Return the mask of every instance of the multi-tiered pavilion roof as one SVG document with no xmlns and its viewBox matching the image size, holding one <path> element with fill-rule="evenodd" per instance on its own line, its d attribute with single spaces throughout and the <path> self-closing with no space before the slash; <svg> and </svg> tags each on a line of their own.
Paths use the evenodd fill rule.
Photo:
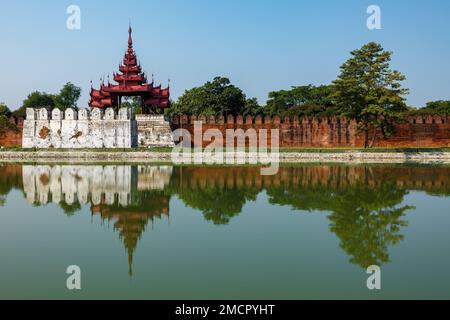
<svg viewBox="0 0 450 320">
<path fill-rule="evenodd" d="M 154 110 L 157 108 L 167 108 L 170 104 L 170 88 L 161 88 L 161 85 L 155 86 L 153 79 L 151 83 L 147 83 L 147 78 L 138 62 L 135 51 L 133 49 L 132 30 L 131 25 L 129 28 L 128 47 L 122 63 L 119 67 L 119 72 L 113 74 L 113 79 L 118 84 L 111 84 L 108 78 L 108 83 L 104 85 L 104 78 L 98 90 L 91 88 L 89 107 L 98 108 L 116 107 L 120 106 L 122 97 L 141 97 L 144 108 L 144 110 Z"/>
</svg>

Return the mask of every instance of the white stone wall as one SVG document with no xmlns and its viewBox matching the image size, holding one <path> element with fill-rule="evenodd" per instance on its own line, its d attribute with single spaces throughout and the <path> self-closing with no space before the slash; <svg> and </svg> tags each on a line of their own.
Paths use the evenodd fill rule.
<svg viewBox="0 0 450 320">
<path fill-rule="evenodd" d="M 24 123 L 22 148 L 36 148 L 40 149 L 53 148 L 65 148 L 69 149 L 86 148 L 132 148 L 132 135 L 133 121 L 130 109 L 123 108 L 116 114 L 112 108 L 107 109 L 104 113 L 99 109 L 94 109 L 91 111 L 84 109 L 79 110 L 78 112 L 72 109 L 68 109 L 63 112 L 58 109 L 53 109 L 50 115 L 45 107 L 40 109 L 27 109 Z"/>
<path fill-rule="evenodd" d="M 63 112 L 58 109 L 53 109 L 50 115 L 45 107 L 40 109 L 27 109 L 24 123 L 22 148 L 53 149 L 78 149 L 83 148 L 92 149 L 106 148 L 157 147 L 174 147 L 173 135 L 169 121 L 162 115 L 138 115 L 134 118 L 131 110 L 127 108 L 120 108 L 117 114 L 111 107 L 103 111 L 97 108 L 90 110 L 82 109 L 78 111 L 69 108 Z"/>
<path fill-rule="evenodd" d="M 90 203 L 96 205 L 103 203 L 110 205 L 117 204 L 123 207 L 129 206 L 132 190 L 144 191 L 149 190 L 163 190 L 169 184 L 172 173 L 172 166 L 139 166 L 133 171 L 133 166 L 122 165 L 92 166 L 70 165 L 26 165 L 22 166 L 23 174 L 23 183 L 27 201 L 31 203 L 47 204 L 51 202 L 56 203 L 64 202 L 70 205 L 78 202 L 82 204 Z"/>
<path fill-rule="evenodd" d="M 163 115 L 136 115 L 137 135 L 137 145 L 144 148 L 153 147 L 173 147 L 174 145 L 173 134 L 171 129 L 169 120 Z"/>
</svg>

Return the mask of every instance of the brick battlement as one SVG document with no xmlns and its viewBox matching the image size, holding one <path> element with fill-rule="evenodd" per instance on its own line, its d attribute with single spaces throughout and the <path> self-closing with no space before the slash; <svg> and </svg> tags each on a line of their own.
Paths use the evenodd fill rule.
<svg viewBox="0 0 450 320">
<path fill-rule="evenodd" d="M 177 128 L 183 127 L 193 134 L 195 121 L 201 121 L 204 131 L 211 128 L 219 129 L 225 135 L 226 129 L 254 129 L 258 132 L 262 129 L 268 129 L 268 137 L 272 129 L 279 129 L 280 137 L 280 147 L 362 147 L 364 143 L 363 133 L 357 131 L 358 124 L 356 120 L 343 117 L 323 117 L 319 118 L 297 117 L 286 117 L 282 119 L 278 116 L 255 116 L 240 116 L 234 117 L 230 115 L 226 117 L 222 116 L 218 117 L 193 116 L 172 116 L 172 127 Z M 450 147 L 450 117 L 430 116 L 422 116 L 410 117 L 403 123 L 396 124 L 394 136 L 385 137 L 378 131 L 374 147 Z M 204 147 L 210 143 L 204 142 Z"/>
<path fill-rule="evenodd" d="M 180 119 L 182 118 L 184 124 L 194 124 L 195 121 L 200 121 L 204 124 L 211 124 L 220 125 L 229 124 L 244 125 L 257 124 L 286 125 L 290 125 L 311 123 L 325 123 L 329 124 L 334 123 L 349 123 L 357 120 L 349 120 L 345 117 L 313 117 L 309 118 L 305 116 L 301 117 L 296 116 L 292 117 L 286 117 L 282 118 L 278 116 L 271 117 L 269 116 L 259 116 L 253 117 L 249 115 L 245 117 L 238 115 L 236 118 L 229 114 L 227 117 L 221 116 L 217 117 L 213 116 L 207 117 L 203 115 L 198 116 L 192 115 L 191 116 L 185 115 L 177 116 L 179 115 L 174 115 L 171 120 L 173 124 L 178 125 L 180 124 Z M 443 117 L 436 115 L 429 115 L 425 116 L 412 116 L 407 118 L 406 122 L 413 124 L 444 124 L 450 122 L 450 117 Z"/>
<path fill-rule="evenodd" d="M 193 134 L 195 121 L 201 121 L 203 131 L 212 128 L 220 130 L 225 136 L 226 129 L 255 129 L 257 133 L 261 129 L 268 129 L 268 138 L 272 129 L 280 129 L 280 147 L 362 147 L 364 142 L 363 133 L 357 131 L 358 124 L 355 120 L 342 117 L 302 117 L 236 116 L 218 117 L 194 116 L 173 116 L 170 122 L 161 115 L 139 115 L 133 116 L 131 110 L 124 108 L 116 112 L 111 108 L 104 111 L 99 109 L 88 110 L 84 109 L 77 111 L 70 109 L 63 111 L 54 108 L 51 113 L 45 108 L 39 109 L 27 109 L 27 120 L 12 119 L 18 126 L 21 132 L 8 132 L 0 137 L 0 146 L 20 145 L 22 141 L 22 128 L 26 134 L 24 146 L 42 148 L 104 148 L 127 148 L 131 146 L 154 146 L 173 145 L 169 138 L 170 130 L 182 127 Z M 395 134 L 390 137 L 384 137 L 378 132 L 374 147 L 450 147 L 450 117 L 442 117 L 434 115 L 408 117 L 404 122 L 395 125 Z M 204 142 L 205 147 L 210 142 Z M 32 139 L 27 141 L 27 136 Z"/>
<path fill-rule="evenodd" d="M 22 132 L 24 120 L 25 119 L 12 117 L 8 120 L 15 125 L 16 125 L 19 130 L 19 132 L 18 132 L 11 130 L 6 132 L 2 134 L 0 134 L 0 147 L 7 146 L 20 146 L 22 143 Z"/>
</svg>

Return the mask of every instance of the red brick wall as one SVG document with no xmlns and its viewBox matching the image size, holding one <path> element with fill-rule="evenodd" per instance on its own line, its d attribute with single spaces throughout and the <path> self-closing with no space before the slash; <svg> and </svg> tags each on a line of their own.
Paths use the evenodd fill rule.
<svg viewBox="0 0 450 320">
<path fill-rule="evenodd" d="M 227 129 L 241 129 L 246 130 L 251 128 L 255 129 L 259 137 L 259 129 L 268 129 L 268 141 L 270 145 L 270 129 L 279 129 L 280 137 L 280 147 L 362 147 L 364 143 L 364 133 L 357 133 L 357 121 L 334 117 L 330 118 L 312 119 L 294 117 L 293 119 L 286 118 L 282 120 L 278 117 L 257 117 L 253 118 L 249 116 L 245 118 L 239 116 L 235 118 L 229 115 L 227 119 L 223 117 L 207 119 L 201 115 L 198 120 L 203 122 L 203 132 L 212 127 L 218 129 L 224 134 Z M 383 138 L 382 133 L 378 132 L 374 147 L 450 147 L 450 117 L 445 118 L 437 116 L 416 116 L 408 119 L 407 123 L 398 124 L 394 135 L 388 138 Z M 22 145 L 22 131 L 18 133 L 8 132 L 0 136 L 0 146 L 9 146 Z M 198 119 L 195 116 L 183 116 L 183 128 L 188 129 L 192 136 L 194 131 L 194 123 Z M 180 120 L 179 116 L 174 116 L 171 121 L 174 128 L 180 128 Z M 23 121 L 19 119 L 16 123 L 21 130 L 23 126 Z M 204 147 L 211 142 L 203 142 Z"/>
<path fill-rule="evenodd" d="M 171 121 L 174 128 L 182 127 L 190 131 L 193 142 L 194 121 L 198 120 L 203 123 L 203 132 L 210 128 L 215 128 L 220 130 L 224 136 L 226 129 L 241 129 L 245 130 L 253 128 L 259 133 L 259 129 L 267 129 L 270 143 L 270 129 L 279 129 L 280 139 L 280 147 L 364 147 L 364 133 L 357 133 L 357 124 L 355 120 L 349 120 L 344 117 L 340 118 L 315 118 L 311 119 L 298 117 L 281 119 L 276 116 L 272 118 L 268 117 L 259 117 L 253 118 L 249 116 L 245 118 L 239 116 L 235 119 L 231 116 L 218 118 L 210 117 L 183 116 L 183 125 L 180 124 L 180 117 L 174 116 Z M 396 134 L 386 139 L 378 132 L 374 147 L 450 147 L 450 117 L 444 118 L 437 116 L 417 117 L 409 118 L 408 122 L 396 125 Z M 203 146 L 210 144 L 204 140 Z"/>
<path fill-rule="evenodd" d="M 4 147 L 17 146 L 21 146 L 22 144 L 22 135 L 23 123 L 23 119 L 15 120 L 17 119 L 12 118 L 10 121 L 17 125 L 19 129 L 19 132 L 11 131 L 9 131 L 3 134 L 0 134 L 0 146 Z"/>
</svg>

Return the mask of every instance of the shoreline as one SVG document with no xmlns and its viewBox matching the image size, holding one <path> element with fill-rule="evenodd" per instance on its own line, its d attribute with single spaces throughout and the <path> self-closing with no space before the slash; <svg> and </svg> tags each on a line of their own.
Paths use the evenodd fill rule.
<svg viewBox="0 0 450 320">
<path fill-rule="evenodd" d="M 127 163 L 173 163 L 171 156 L 171 152 L 165 151 L 161 152 L 155 151 L 132 151 L 118 152 L 96 151 L 70 151 L 66 152 L 56 151 L 0 151 L 0 162 L 29 163 L 59 163 L 63 162 L 78 163 L 96 163 L 100 162 Z M 344 163 L 379 163 L 396 164 L 407 163 L 430 164 L 450 164 L 450 152 L 367 152 L 356 151 L 328 152 L 324 150 L 318 152 L 279 152 L 279 163 L 312 163 L 317 162 Z M 259 158 L 256 153 L 247 153 L 246 155 L 253 159 Z M 229 164 L 225 163 L 225 165 L 243 165 L 241 164 Z M 260 164 L 266 164 L 266 162 L 257 161 Z M 194 158 L 196 154 L 192 153 Z"/>
</svg>

